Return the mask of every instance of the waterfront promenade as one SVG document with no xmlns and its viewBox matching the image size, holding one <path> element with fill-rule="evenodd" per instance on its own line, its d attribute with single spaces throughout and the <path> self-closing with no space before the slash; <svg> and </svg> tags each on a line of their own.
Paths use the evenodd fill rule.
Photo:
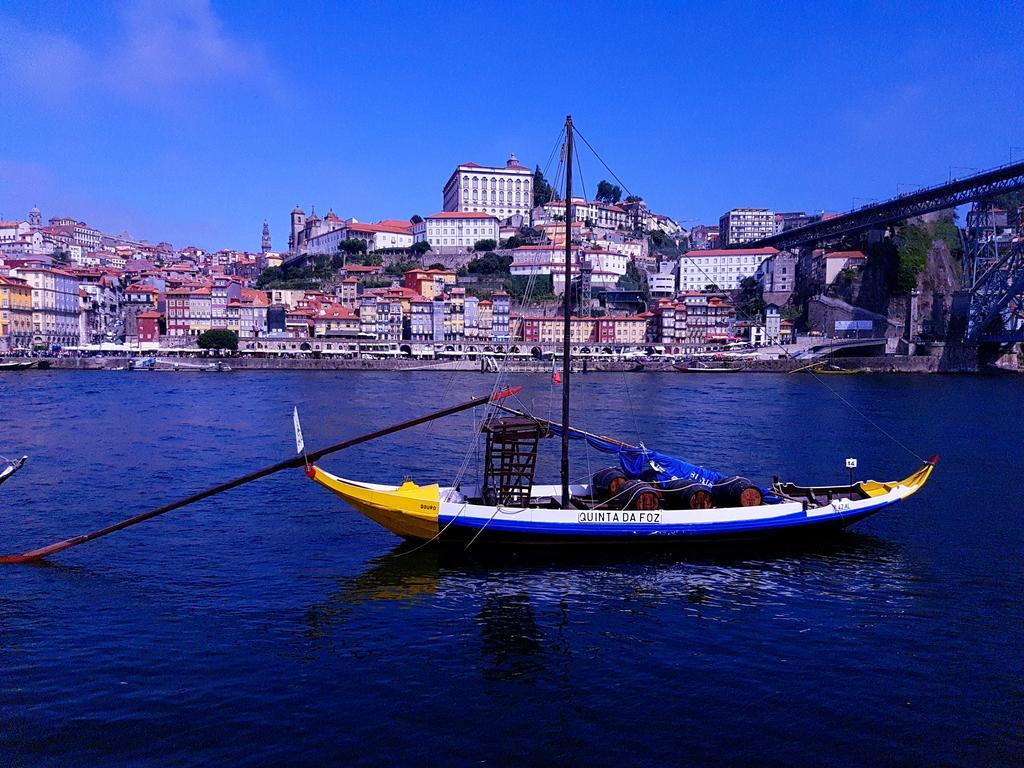
<svg viewBox="0 0 1024 768">
<path fill-rule="evenodd" d="M 553 361 L 530 358 L 443 359 L 439 360 L 404 358 L 383 359 L 290 357 L 263 358 L 242 356 L 187 358 L 146 355 L 134 357 L 72 357 L 42 358 L 52 370 L 121 371 L 132 361 L 155 360 L 154 371 L 185 372 L 220 362 L 230 367 L 232 371 L 390 371 L 395 373 L 418 371 L 481 373 L 494 375 L 499 366 L 502 371 L 524 373 L 551 373 Z M 942 370 L 941 358 L 933 356 L 893 356 L 880 357 L 856 357 L 842 358 L 842 366 L 868 373 L 907 373 L 974 372 L 970 370 L 956 371 Z M 574 361 L 572 371 L 584 373 L 682 373 L 674 368 L 675 360 L 660 357 L 587 361 L 585 369 L 583 361 Z M 807 361 L 790 358 L 755 358 L 728 362 L 739 373 L 788 373 L 807 366 Z M 700 372 L 690 372 L 690 375 L 707 375 Z M 719 365 L 713 360 L 704 360 L 710 364 Z"/>
</svg>

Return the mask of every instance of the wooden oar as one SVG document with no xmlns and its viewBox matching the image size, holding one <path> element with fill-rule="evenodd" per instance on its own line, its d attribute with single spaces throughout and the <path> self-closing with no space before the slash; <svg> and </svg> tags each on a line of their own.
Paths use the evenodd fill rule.
<svg viewBox="0 0 1024 768">
<path fill-rule="evenodd" d="M 520 392 L 521 387 L 511 387 L 489 396 L 484 396 L 389 427 L 357 437 L 302 455 L 291 458 L 197 493 L 180 500 L 132 517 L 93 532 L 77 536 L 17 555 L 0 556 L 0 563 L 26 563 L 40 560 L 48 556 L 137 524 L 171 511 L 286 469 L 299 467 L 335 452 L 478 406 L 499 401 Z"/>
</svg>

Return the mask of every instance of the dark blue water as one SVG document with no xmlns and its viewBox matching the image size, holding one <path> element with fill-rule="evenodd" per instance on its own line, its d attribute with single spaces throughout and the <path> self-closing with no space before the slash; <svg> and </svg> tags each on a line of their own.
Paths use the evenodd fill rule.
<svg viewBox="0 0 1024 768">
<path fill-rule="evenodd" d="M 29 566 L 0 566 L 0 765 L 526 765 L 531 764 L 1000 765 L 1022 762 L 1024 609 L 1021 409 L 1024 380 L 894 376 L 833 378 L 827 384 L 916 452 L 943 458 L 930 484 L 913 499 L 867 521 L 833 543 L 776 552 L 607 554 L 582 558 L 440 556 L 432 548 L 405 555 L 396 538 L 362 518 L 295 469 Z M 301 406 L 308 446 L 322 445 L 488 391 L 493 380 L 479 375 L 282 373 L 187 374 L 32 372 L 0 375 L 0 454 L 32 456 L 25 469 L 0 489 L 0 550 L 17 552 L 91 529 L 292 454 L 291 407 Z M 581 424 L 731 471 L 817 482 L 845 478 L 844 457 L 858 456 L 862 475 L 894 480 L 915 469 L 918 462 L 807 376 L 592 375 L 576 378 Z M 469 413 L 324 459 L 324 468 L 356 478 L 385 481 L 449 479 L 468 452 Z M 555 405 L 547 377 L 521 377 L 527 401 L 543 416 Z M 602 459 L 580 453 L 573 464 L 582 476 Z"/>
</svg>

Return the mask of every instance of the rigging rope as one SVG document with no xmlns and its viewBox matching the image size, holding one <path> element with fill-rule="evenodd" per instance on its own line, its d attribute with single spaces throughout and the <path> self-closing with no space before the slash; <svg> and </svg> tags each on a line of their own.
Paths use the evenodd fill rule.
<svg viewBox="0 0 1024 768">
<path fill-rule="evenodd" d="M 879 425 L 845 398 L 811 369 L 807 369 L 809 373 L 832 394 L 855 413 L 886 437 L 909 454 L 924 463 L 925 459 Z M 574 125 L 575 133 L 629 196 L 634 196 L 627 186 Z M 715 283 L 702 267 L 693 258 L 687 259 L 708 281 L 710 285 Z M 778 347 L 788 359 L 795 360 L 792 354 L 778 342 L 772 341 L 773 346 Z M 682 258 L 686 258 L 686 254 L 682 254 Z M 749 315 L 746 319 L 753 320 Z"/>
<path fill-rule="evenodd" d="M 806 371 L 840 401 L 891 441 L 909 454 L 923 463 L 928 462 L 925 458 L 896 438 L 845 398 L 823 379 L 814 372 L 813 368 L 807 368 Z M 779 342 L 773 340 L 771 344 L 779 349 L 789 360 L 796 361 L 796 358 Z M 693 258 L 688 259 L 711 284 L 715 283 L 706 272 Z M 748 314 L 745 319 L 752 322 L 754 318 Z"/>
</svg>

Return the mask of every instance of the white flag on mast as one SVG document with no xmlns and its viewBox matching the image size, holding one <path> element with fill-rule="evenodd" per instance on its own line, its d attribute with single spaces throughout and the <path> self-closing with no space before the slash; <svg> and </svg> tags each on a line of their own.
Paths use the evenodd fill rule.
<svg viewBox="0 0 1024 768">
<path fill-rule="evenodd" d="M 304 444 L 298 412 L 296 406 L 293 411 L 293 416 L 297 454 L 304 454 Z"/>
</svg>

